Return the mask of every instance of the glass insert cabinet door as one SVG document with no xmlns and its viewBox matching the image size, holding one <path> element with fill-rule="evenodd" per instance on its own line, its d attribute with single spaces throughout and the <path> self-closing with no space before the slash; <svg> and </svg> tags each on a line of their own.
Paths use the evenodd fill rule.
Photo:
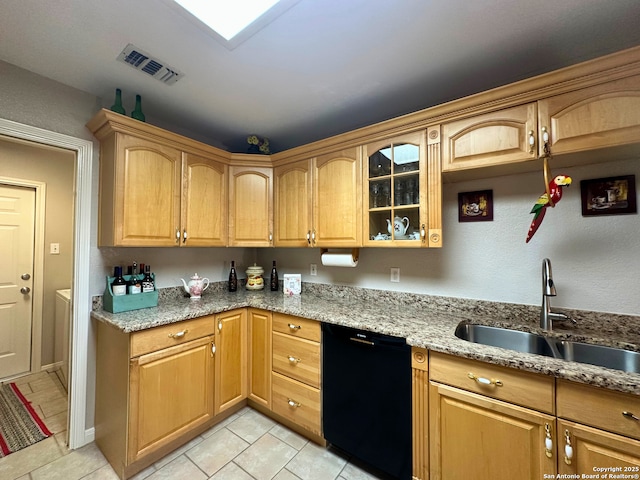
<svg viewBox="0 0 640 480">
<path fill-rule="evenodd" d="M 365 189 L 365 203 L 368 207 L 368 226 L 365 220 L 365 231 L 368 232 L 367 244 L 374 246 L 383 246 L 399 242 L 418 243 L 422 241 L 424 228 L 422 218 L 421 174 L 424 170 L 424 147 L 423 134 L 418 133 L 366 146 L 366 154 L 368 158 Z"/>
</svg>

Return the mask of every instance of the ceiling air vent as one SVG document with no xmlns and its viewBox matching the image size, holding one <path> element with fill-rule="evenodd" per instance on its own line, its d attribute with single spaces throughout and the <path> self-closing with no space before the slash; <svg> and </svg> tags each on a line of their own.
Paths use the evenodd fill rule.
<svg viewBox="0 0 640 480">
<path fill-rule="evenodd" d="M 154 57 L 131 44 L 128 44 L 116 59 L 127 64 L 138 70 L 146 73 L 165 84 L 171 85 L 177 82 L 184 74 L 174 68 L 167 65 L 162 61 Z"/>
</svg>

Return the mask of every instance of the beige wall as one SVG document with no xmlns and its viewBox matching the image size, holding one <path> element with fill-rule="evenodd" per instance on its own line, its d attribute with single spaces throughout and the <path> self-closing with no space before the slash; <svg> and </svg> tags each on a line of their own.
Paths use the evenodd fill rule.
<svg viewBox="0 0 640 480">
<path fill-rule="evenodd" d="M 73 216 L 75 153 L 61 149 L 34 145 L 0 136 L 0 176 L 16 179 L 42 182 L 46 184 L 44 231 L 44 284 L 42 317 L 42 366 L 63 360 L 54 357 L 55 329 L 55 290 L 71 287 L 73 260 Z M 50 243 L 60 243 L 60 255 L 53 255 L 48 252 Z"/>
</svg>

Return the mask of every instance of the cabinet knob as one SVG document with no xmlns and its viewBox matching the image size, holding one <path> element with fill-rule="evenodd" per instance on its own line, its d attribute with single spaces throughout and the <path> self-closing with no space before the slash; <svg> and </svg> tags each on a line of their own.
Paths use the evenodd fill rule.
<svg viewBox="0 0 640 480">
<path fill-rule="evenodd" d="M 188 333 L 188 329 L 186 329 L 175 333 L 171 333 L 167 336 L 175 339 L 179 339 L 183 337 Z"/>
<path fill-rule="evenodd" d="M 301 329 L 301 327 L 300 325 L 296 325 L 289 323 L 288 325 L 289 329 L 293 330 L 297 330 Z"/>
<path fill-rule="evenodd" d="M 565 453 L 564 460 L 567 465 L 571 465 L 573 456 L 573 448 L 571 444 L 570 432 L 566 429 L 564 433 L 565 439 L 565 449 L 564 447 Z"/>
<path fill-rule="evenodd" d="M 550 423 L 545 423 L 545 454 L 548 458 L 552 458 L 553 454 L 553 442 L 551 434 L 551 428 L 549 424 Z"/>
<path fill-rule="evenodd" d="M 301 362 L 301 360 L 302 359 L 291 356 L 288 356 L 288 359 L 291 364 L 296 364 Z"/>
<path fill-rule="evenodd" d="M 532 154 L 535 152 L 535 137 L 533 129 L 528 132 L 529 138 L 529 153 Z"/>
<path fill-rule="evenodd" d="M 293 408 L 297 408 L 301 406 L 301 404 L 300 403 L 295 401 L 292 399 L 288 398 L 288 402 L 287 402 L 289 406 Z"/>
<path fill-rule="evenodd" d="M 311 230 L 308 230 L 306 237 L 308 242 L 308 245 L 311 245 Z"/>
<path fill-rule="evenodd" d="M 624 417 L 635 421 L 640 421 L 640 417 L 639 417 L 635 415 L 632 412 L 624 411 L 623 410 L 622 414 Z"/>
<path fill-rule="evenodd" d="M 178 227 L 176 227 L 176 243 L 178 243 L 179 245 L 180 239 L 180 231 Z"/>
<path fill-rule="evenodd" d="M 187 233 L 185 228 L 183 231 L 183 244 L 186 243 L 187 239 Z"/>
<path fill-rule="evenodd" d="M 490 379 L 483 377 L 479 377 L 474 374 L 475 373 L 469 372 L 467 377 L 473 380 L 477 383 L 481 385 L 502 387 L 503 385 L 502 381 L 497 379 Z"/>
</svg>

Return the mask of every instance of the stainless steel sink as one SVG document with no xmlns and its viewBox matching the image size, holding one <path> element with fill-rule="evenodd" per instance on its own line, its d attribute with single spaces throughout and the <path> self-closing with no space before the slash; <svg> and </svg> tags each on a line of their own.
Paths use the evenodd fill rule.
<svg viewBox="0 0 640 480">
<path fill-rule="evenodd" d="M 556 339 L 542 335 L 503 328 L 472 324 L 462 322 L 456 327 L 455 334 L 458 338 L 475 343 L 508 349 L 526 353 L 530 353 L 609 368 L 634 373 L 640 373 L 640 352 L 591 344 Z"/>
<path fill-rule="evenodd" d="M 609 347 L 578 342 L 566 341 L 557 341 L 557 349 L 565 360 L 570 361 L 580 362 L 633 373 L 640 373 L 640 353 L 623 349 Z"/>
<path fill-rule="evenodd" d="M 553 357 L 552 343 L 548 341 L 546 337 L 537 334 L 496 327 L 464 323 L 460 323 L 455 330 L 455 335 L 461 339 L 480 344 L 494 346 L 526 353 L 530 353 Z"/>
</svg>

